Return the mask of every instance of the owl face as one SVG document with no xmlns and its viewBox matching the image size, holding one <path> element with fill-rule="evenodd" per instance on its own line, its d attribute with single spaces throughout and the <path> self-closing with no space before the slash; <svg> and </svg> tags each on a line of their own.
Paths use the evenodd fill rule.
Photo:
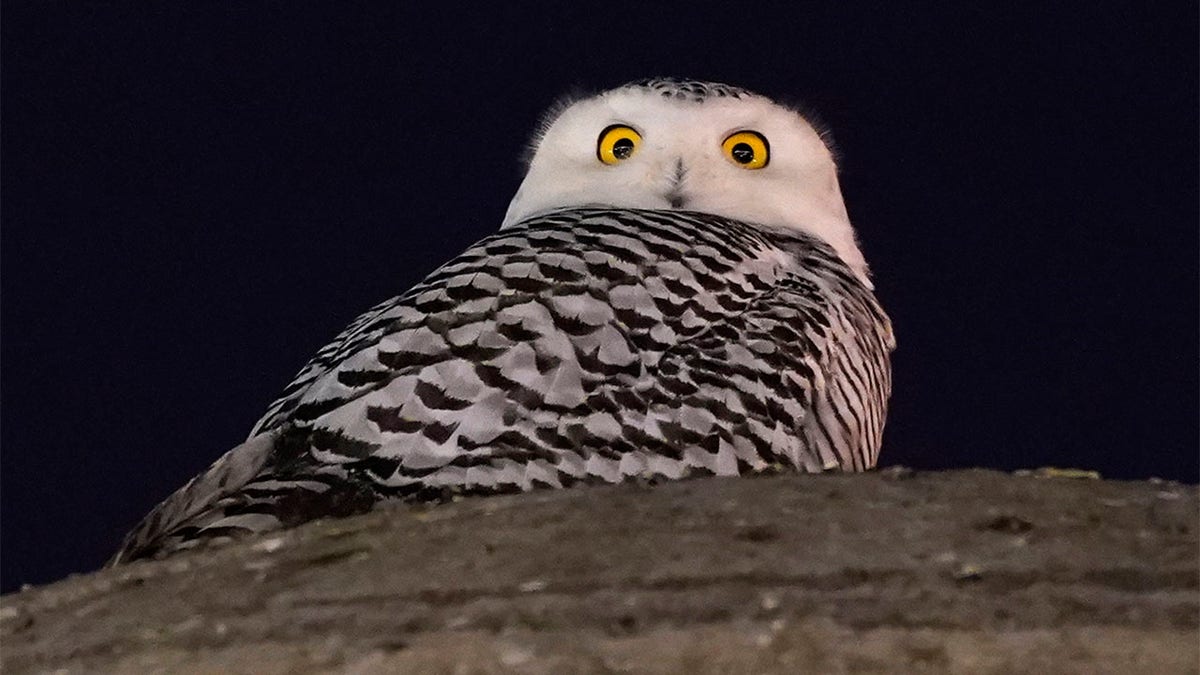
<svg viewBox="0 0 1200 675">
<path fill-rule="evenodd" d="M 569 105 L 548 123 L 536 141 L 528 172 L 505 217 L 505 227 L 532 215 L 561 208 L 596 205 L 626 208 L 699 211 L 768 226 L 794 228 L 823 238 L 868 287 L 867 267 L 857 246 L 840 191 L 833 156 L 814 128 L 799 114 L 764 97 L 724 85 L 659 80 L 627 85 Z"/>
</svg>

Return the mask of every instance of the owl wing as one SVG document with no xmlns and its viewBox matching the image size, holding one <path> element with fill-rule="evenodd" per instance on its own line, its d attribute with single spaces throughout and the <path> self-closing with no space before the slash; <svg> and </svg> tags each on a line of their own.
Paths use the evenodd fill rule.
<svg viewBox="0 0 1200 675">
<path fill-rule="evenodd" d="M 708 214 L 573 208 L 526 221 L 479 242 L 405 294 L 366 312 L 310 362 L 257 425 L 251 439 L 166 501 L 132 535 L 122 559 L 183 547 L 188 542 L 236 530 L 260 530 L 369 509 L 380 498 L 433 499 L 452 492 L 495 492 L 596 481 L 613 482 L 644 474 L 678 477 L 695 471 L 730 475 L 779 461 L 807 470 L 873 466 L 886 391 L 880 384 L 854 384 L 849 359 L 867 355 L 872 371 L 886 366 L 882 311 L 831 250 L 808 236 L 776 233 Z M 861 421 L 847 426 L 849 409 Z M 855 440 L 836 443 L 848 430 Z"/>
<path fill-rule="evenodd" d="M 704 331 L 677 342 L 664 351 L 654 377 L 644 381 L 638 389 L 653 427 L 641 440 L 644 446 L 681 458 L 687 466 L 722 475 L 742 474 L 782 465 L 810 472 L 834 470 L 861 471 L 876 466 L 891 388 L 890 355 L 895 345 L 890 321 L 876 300 L 824 243 L 789 232 L 775 232 L 767 239 L 784 254 L 773 274 L 751 277 L 761 285 L 735 312 L 712 318 Z"/>
</svg>

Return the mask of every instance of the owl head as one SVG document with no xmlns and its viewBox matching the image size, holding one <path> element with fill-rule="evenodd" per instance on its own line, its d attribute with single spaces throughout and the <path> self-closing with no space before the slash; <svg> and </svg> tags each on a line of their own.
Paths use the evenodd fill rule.
<svg viewBox="0 0 1200 675">
<path fill-rule="evenodd" d="M 833 154 L 813 125 L 797 112 L 744 89 L 721 84 L 671 79 L 652 79 L 628 84 L 592 97 L 564 104 L 550 113 L 534 140 L 526 177 L 507 210 L 504 226 L 555 209 L 598 205 L 622 208 L 697 211 L 773 227 L 792 228 L 817 236 L 827 242 L 869 288 L 868 268 L 858 247 L 841 194 Z"/>
</svg>

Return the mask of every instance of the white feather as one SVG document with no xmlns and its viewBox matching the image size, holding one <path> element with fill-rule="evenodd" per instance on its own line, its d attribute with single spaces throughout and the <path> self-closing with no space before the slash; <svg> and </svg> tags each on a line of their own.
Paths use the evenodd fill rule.
<svg viewBox="0 0 1200 675">
<path fill-rule="evenodd" d="M 866 286 L 871 289 L 867 265 L 857 244 L 840 189 L 834 157 L 814 127 L 797 112 L 758 95 L 707 99 L 702 102 L 661 96 L 659 91 L 625 86 L 575 103 L 562 110 L 539 138 L 525 179 L 509 207 L 503 225 L 508 226 L 532 215 L 567 207 L 593 205 L 656 209 L 679 208 L 706 212 L 771 226 L 797 229 L 819 237 L 830 245 Z M 726 159 L 721 144 L 733 131 L 756 130 L 768 139 L 771 159 L 763 169 L 747 170 Z M 634 155 L 617 165 L 606 165 L 597 158 L 596 146 L 600 131 L 613 124 L 626 124 L 639 132 L 643 140 Z M 683 182 L 676 185 L 677 166 L 682 168 Z M 675 207 L 670 199 L 681 195 L 685 202 Z M 641 242 L 628 242 L 641 249 Z"/>
</svg>

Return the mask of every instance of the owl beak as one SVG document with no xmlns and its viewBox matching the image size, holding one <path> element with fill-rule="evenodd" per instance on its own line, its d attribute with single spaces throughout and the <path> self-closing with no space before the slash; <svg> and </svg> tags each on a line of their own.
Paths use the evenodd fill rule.
<svg viewBox="0 0 1200 675">
<path fill-rule="evenodd" d="M 670 177 L 667 191 L 663 195 L 665 199 L 671 208 L 678 209 L 685 207 L 689 199 L 683 193 L 683 182 L 686 175 L 686 169 L 681 158 L 677 158 L 676 162 L 673 168 L 673 172 Z"/>
</svg>

